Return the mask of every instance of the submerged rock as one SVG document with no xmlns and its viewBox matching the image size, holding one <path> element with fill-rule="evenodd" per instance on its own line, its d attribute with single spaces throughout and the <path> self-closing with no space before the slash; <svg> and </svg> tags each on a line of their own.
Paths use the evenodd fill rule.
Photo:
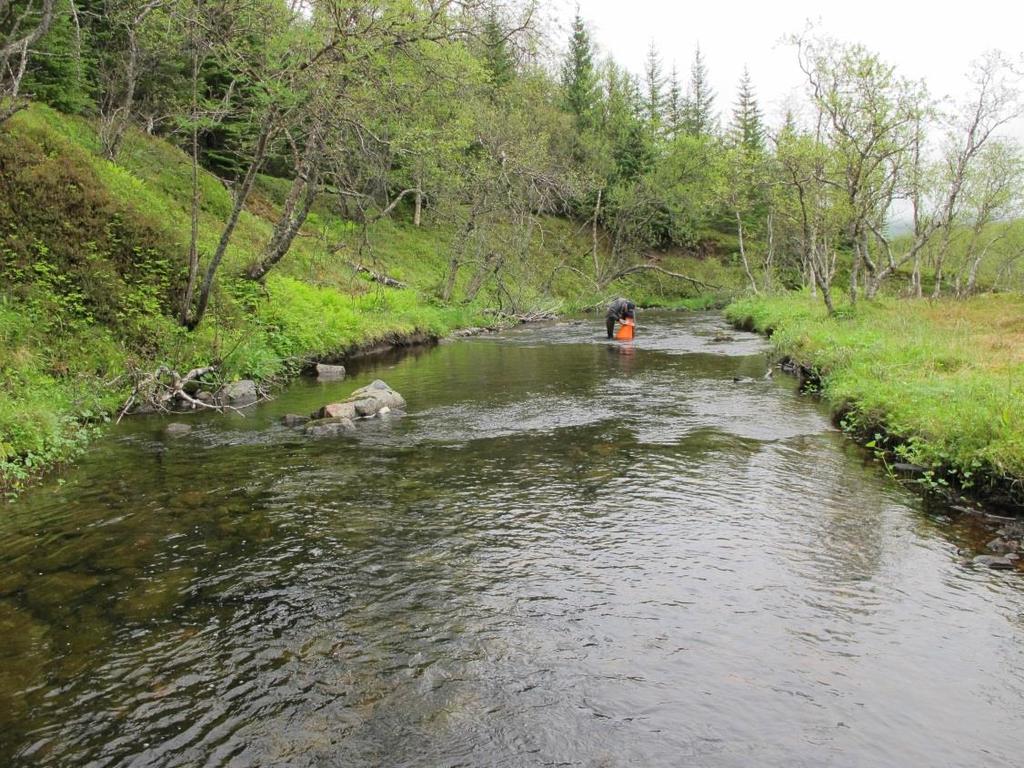
<svg viewBox="0 0 1024 768">
<path fill-rule="evenodd" d="M 190 425 L 178 422 L 175 422 L 167 425 L 164 430 L 164 433 L 169 436 L 180 436 L 188 433 L 192 431 L 193 427 Z"/>
<path fill-rule="evenodd" d="M 355 430 L 355 423 L 349 418 L 322 418 L 309 421 L 304 428 L 304 433 L 312 437 L 335 436 Z"/>
<path fill-rule="evenodd" d="M 315 367 L 317 378 L 325 380 L 341 380 L 345 378 L 346 374 L 345 366 L 322 364 L 317 363 Z"/>
<path fill-rule="evenodd" d="M 296 414 L 285 414 L 281 420 L 282 424 L 289 427 L 296 427 L 301 426 L 310 421 L 310 417 Z"/>
<path fill-rule="evenodd" d="M 980 555 L 973 558 L 972 562 L 976 565 L 983 565 L 995 569 L 1009 569 L 1014 567 L 1014 559 L 1009 557 L 992 555 Z"/>
</svg>

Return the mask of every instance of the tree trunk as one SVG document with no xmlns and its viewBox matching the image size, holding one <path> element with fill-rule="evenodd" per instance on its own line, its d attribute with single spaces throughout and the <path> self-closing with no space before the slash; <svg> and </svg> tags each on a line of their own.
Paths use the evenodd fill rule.
<svg viewBox="0 0 1024 768">
<path fill-rule="evenodd" d="M 735 213 L 737 222 L 738 244 L 744 269 L 752 290 L 755 295 L 759 293 L 756 282 L 751 272 L 744 245 L 744 234 L 742 218 L 738 209 Z"/>
<path fill-rule="evenodd" d="M 53 20 L 55 8 L 55 0 L 42 0 L 41 15 L 38 23 L 26 34 L 19 38 L 0 45 L 0 125 L 27 105 L 19 99 L 20 85 L 26 71 L 28 59 L 33 45 L 47 32 Z M 4 4 L 12 17 L 15 11 L 8 3 Z M 4 77 L 8 73 L 10 77 L 10 84 L 3 84 Z M 16 56 L 16 63 L 12 65 L 11 56 Z M 14 24 L 20 24 L 20 17 Z"/>
<path fill-rule="evenodd" d="M 233 208 L 223 230 L 216 249 L 205 274 L 195 312 L 186 325 L 189 330 L 196 328 L 204 317 L 212 289 L 214 277 L 225 254 L 257 174 L 265 158 L 274 121 L 273 116 L 269 114 L 264 120 L 249 167 L 236 193 Z"/>
<path fill-rule="evenodd" d="M 199 171 L 198 112 L 198 88 L 199 60 L 198 49 L 193 38 L 190 111 L 191 127 L 191 188 L 190 237 L 188 257 L 188 276 L 180 307 L 179 318 L 180 325 L 187 327 L 190 320 L 193 299 L 199 268 L 198 240 L 200 201 Z"/>
<path fill-rule="evenodd" d="M 317 167 L 322 140 L 317 132 L 308 137 L 303 158 L 269 242 L 263 252 L 261 260 L 247 269 L 246 276 L 252 280 L 261 280 L 288 252 L 295 236 L 304 224 L 319 191 L 318 171 Z"/>
</svg>

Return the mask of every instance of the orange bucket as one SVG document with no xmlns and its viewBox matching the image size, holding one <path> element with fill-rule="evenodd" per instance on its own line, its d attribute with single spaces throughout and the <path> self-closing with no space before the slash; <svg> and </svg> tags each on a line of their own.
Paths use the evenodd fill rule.
<svg viewBox="0 0 1024 768">
<path fill-rule="evenodd" d="M 615 340 L 631 340 L 634 338 L 635 322 L 632 318 L 624 318 L 621 323 L 615 335 Z"/>
</svg>

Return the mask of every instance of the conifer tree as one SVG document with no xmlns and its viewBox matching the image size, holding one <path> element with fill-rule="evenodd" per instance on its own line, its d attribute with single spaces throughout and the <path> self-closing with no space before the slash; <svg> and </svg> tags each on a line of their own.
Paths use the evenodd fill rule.
<svg viewBox="0 0 1024 768">
<path fill-rule="evenodd" d="M 664 96 L 663 92 L 665 84 L 660 56 L 652 41 L 648 51 L 645 69 L 644 82 L 644 114 L 647 121 L 656 131 L 664 120 L 663 109 Z"/>
<path fill-rule="evenodd" d="M 764 145 L 764 135 L 763 118 L 756 99 L 748 68 L 745 66 L 739 84 L 737 100 L 733 110 L 733 116 L 730 128 L 730 138 L 734 144 L 750 151 L 760 151 Z"/>
<path fill-rule="evenodd" d="M 665 102 L 664 115 L 664 120 L 668 135 L 673 136 L 681 129 L 683 121 L 684 99 L 678 76 L 677 66 L 673 64 L 668 84 Z"/>
<path fill-rule="evenodd" d="M 593 61 L 594 49 L 578 9 L 572 25 L 568 51 L 562 69 L 562 81 L 566 106 L 567 110 L 574 115 L 579 128 L 587 127 L 592 120 L 594 108 L 598 98 L 598 81 Z"/>
<path fill-rule="evenodd" d="M 691 76 L 689 90 L 685 107 L 684 130 L 694 136 L 709 136 L 714 133 L 716 128 L 717 118 L 713 110 L 715 94 L 708 81 L 707 69 L 699 45 L 696 50 L 693 64 L 691 68 Z"/>
<path fill-rule="evenodd" d="M 483 51 L 483 60 L 487 69 L 492 87 L 495 92 L 499 91 L 515 78 L 515 64 L 508 46 L 507 35 L 501 20 L 493 9 L 484 21 L 482 33 Z"/>
</svg>

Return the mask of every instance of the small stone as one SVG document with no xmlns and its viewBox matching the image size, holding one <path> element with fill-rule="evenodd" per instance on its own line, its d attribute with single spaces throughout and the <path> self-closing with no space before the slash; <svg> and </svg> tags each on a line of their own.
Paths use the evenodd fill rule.
<svg viewBox="0 0 1024 768">
<path fill-rule="evenodd" d="M 318 379 L 331 380 L 341 380 L 345 378 L 346 374 L 346 370 L 344 366 L 337 365 L 317 364 L 315 368 Z"/>
<path fill-rule="evenodd" d="M 204 390 L 198 393 L 195 397 L 195 399 L 201 402 L 209 404 L 213 404 L 215 399 L 212 393 L 208 391 Z"/>
<path fill-rule="evenodd" d="M 191 425 L 176 422 L 167 425 L 163 431 L 169 436 L 180 436 L 191 432 L 193 428 Z"/>
<path fill-rule="evenodd" d="M 287 414 L 282 417 L 282 424 L 289 427 L 298 427 L 310 421 L 310 417 L 294 414 Z"/>
<path fill-rule="evenodd" d="M 1008 542 L 1000 538 L 997 538 L 990 541 L 985 547 L 990 551 L 999 554 L 1004 554 L 1010 550 Z"/>
</svg>

